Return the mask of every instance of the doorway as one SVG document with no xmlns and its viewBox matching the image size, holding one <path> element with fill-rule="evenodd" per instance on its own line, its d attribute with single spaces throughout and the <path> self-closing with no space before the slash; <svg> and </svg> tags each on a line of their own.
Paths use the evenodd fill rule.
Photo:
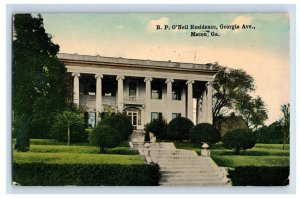
<svg viewBox="0 0 300 198">
<path fill-rule="evenodd" d="M 127 111 L 126 114 L 129 119 L 130 120 L 134 130 L 136 130 L 138 125 L 139 115 L 140 114 L 136 111 Z"/>
</svg>

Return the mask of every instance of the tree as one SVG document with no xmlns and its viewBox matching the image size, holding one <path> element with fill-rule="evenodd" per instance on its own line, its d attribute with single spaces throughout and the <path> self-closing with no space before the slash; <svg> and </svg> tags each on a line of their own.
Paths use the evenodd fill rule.
<svg viewBox="0 0 300 198">
<path fill-rule="evenodd" d="M 280 121 L 282 127 L 283 135 L 283 151 L 285 147 L 285 145 L 289 140 L 289 136 L 290 132 L 289 134 L 290 126 L 290 104 L 288 103 L 289 104 L 285 104 L 281 106 L 281 110 L 283 114 L 283 118 Z"/>
<path fill-rule="evenodd" d="M 213 117 L 215 121 L 217 117 L 221 116 L 226 109 L 234 109 L 236 103 L 245 96 L 249 93 L 255 90 L 254 80 L 252 76 L 248 75 L 244 70 L 238 69 L 234 69 L 216 65 L 217 69 L 219 70 L 216 75 L 215 79 L 212 84 L 214 89 L 213 100 Z"/>
<path fill-rule="evenodd" d="M 206 123 L 200 123 L 190 129 L 189 135 L 191 142 L 198 143 L 211 143 L 213 144 L 219 142 L 221 138 L 220 133 L 212 124 Z"/>
<path fill-rule="evenodd" d="M 190 139 L 189 138 L 189 133 L 190 129 L 194 126 L 194 124 L 190 119 L 183 117 L 179 117 L 172 119 L 168 125 L 166 133 L 167 139 L 182 140 Z"/>
<path fill-rule="evenodd" d="M 51 123 L 56 112 L 65 107 L 65 99 L 66 93 L 65 86 L 65 77 L 66 69 L 64 65 L 60 62 L 56 56 L 59 50 L 59 46 L 51 42 L 51 35 L 47 34 L 45 31 L 41 14 L 34 17 L 29 14 L 16 14 L 13 21 L 14 27 L 12 54 L 12 98 L 14 119 L 19 119 L 19 124 L 14 126 L 14 130 L 18 131 L 16 134 L 17 141 L 16 150 L 23 151 L 28 151 L 29 147 L 29 133 L 33 128 L 40 129 L 39 126 L 44 128 L 41 130 L 49 131 Z M 26 138 L 20 138 L 21 136 Z"/>
<path fill-rule="evenodd" d="M 127 116 L 121 113 L 116 113 L 118 114 L 111 114 L 105 117 L 100 123 L 100 124 L 109 126 L 113 128 L 119 132 L 121 136 L 121 139 L 127 141 L 133 131 L 133 127 L 130 121 Z"/>
<path fill-rule="evenodd" d="M 281 123 L 277 121 L 275 122 L 274 122 L 268 126 L 264 126 L 260 128 L 254 132 L 257 138 L 257 142 L 262 143 L 277 144 L 281 144 L 283 140 L 283 136 Z"/>
<path fill-rule="evenodd" d="M 145 125 L 144 129 L 146 132 L 150 132 L 154 134 L 158 139 L 161 139 L 168 138 L 168 136 L 166 136 L 167 127 L 168 125 L 166 119 L 165 120 L 162 116 L 161 118 L 155 119 L 154 119 L 150 122 L 146 124 Z"/>
<path fill-rule="evenodd" d="M 250 132 L 246 129 L 238 129 L 224 135 L 222 138 L 223 146 L 227 149 L 231 149 L 235 151 L 235 154 L 239 154 L 241 150 L 246 150 L 254 147 L 256 143 L 256 140 L 254 134 Z"/>
<path fill-rule="evenodd" d="M 251 97 L 251 96 L 247 94 L 237 101 L 236 107 L 236 111 L 242 116 L 246 123 L 249 129 L 253 129 L 257 130 L 258 127 L 264 125 L 264 121 L 268 118 L 267 111 L 265 107 L 265 105 L 263 101 L 259 96 L 256 98 Z"/>
<path fill-rule="evenodd" d="M 120 144 L 121 140 L 121 137 L 119 132 L 113 128 L 109 126 L 101 124 L 99 124 L 90 134 L 89 138 L 91 145 L 98 146 L 100 149 L 100 153 L 105 153 L 107 148 L 112 148 L 116 147 Z"/>
<path fill-rule="evenodd" d="M 75 112 L 69 110 L 65 110 L 65 111 L 58 113 L 55 118 L 55 125 L 53 126 L 57 127 L 57 129 L 53 129 L 54 131 L 58 130 L 62 130 L 61 127 L 62 126 L 67 128 L 66 132 L 67 140 L 67 144 L 69 147 L 71 140 L 71 127 L 75 125 L 82 125 L 82 127 L 80 128 L 84 129 L 83 126 L 84 125 L 83 118 L 81 115 Z M 63 129 L 63 133 L 65 132 Z M 62 131 L 57 131 L 60 132 Z"/>
</svg>

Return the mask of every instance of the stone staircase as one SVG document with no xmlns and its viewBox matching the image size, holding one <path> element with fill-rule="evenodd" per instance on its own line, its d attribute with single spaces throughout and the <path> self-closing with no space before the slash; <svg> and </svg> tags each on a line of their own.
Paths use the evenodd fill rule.
<svg viewBox="0 0 300 198">
<path fill-rule="evenodd" d="M 162 142 L 158 143 L 151 143 L 146 147 L 144 147 L 144 139 L 138 136 L 142 136 L 142 131 L 136 131 L 135 136 L 131 140 L 131 146 L 139 150 L 140 155 L 143 155 L 148 163 L 152 162 L 157 163 L 160 167 L 162 177 L 160 181 L 160 185 L 165 186 L 173 186 L 177 185 L 184 186 L 196 186 L 229 185 L 229 181 L 227 177 L 226 178 L 227 173 L 225 169 L 218 167 L 215 163 L 210 157 L 206 157 L 198 156 L 195 151 L 182 149 L 177 149 L 173 143 Z"/>
</svg>

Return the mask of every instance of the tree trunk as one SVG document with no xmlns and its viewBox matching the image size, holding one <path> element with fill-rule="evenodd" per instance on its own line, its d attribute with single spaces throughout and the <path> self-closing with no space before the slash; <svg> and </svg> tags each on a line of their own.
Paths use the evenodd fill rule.
<svg viewBox="0 0 300 198">
<path fill-rule="evenodd" d="M 18 119 L 14 125 L 14 129 L 16 136 L 16 140 L 15 149 L 18 151 L 25 152 L 29 151 L 29 127 L 30 119 L 28 115 L 23 114 L 19 116 L 21 117 L 16 118 Z"/>
<path fill-rule="evenodd" d="M 68 126 L 68 140 L 67 144 L 69 147 L 70 143 L 70 126 Z"/>
</svg>

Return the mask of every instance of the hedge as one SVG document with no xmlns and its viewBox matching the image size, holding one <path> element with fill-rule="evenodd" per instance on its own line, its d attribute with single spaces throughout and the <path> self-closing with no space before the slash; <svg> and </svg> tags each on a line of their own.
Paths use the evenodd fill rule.
<svg viewBox="0 0 300 198">
<path fill-rule="evenodd" d="M 289 184 L 289 168 L 288 166 L 280 167 L 276 166 L 272 167 L 261 166 L 241 166 L 237 167 L 233 170 L 229 170 L 228 173 L 229 173 L 228 177 L 232 180 L 232 185 L 235 186 L 285 186 Z"/>
<path fill-rule="evenodd" d="M 154 186 L 158 185 L 159 180 L 161 176 L 159 170 L 159 166 L 156 164 L 136 164 L 132 165 L 114 164 L 55 164 L 33 163 L 13 163 L 13 181 L 20 183 L 23 186 L 62 186 L 66 185 L 85 186 Z"/>
</svg>

